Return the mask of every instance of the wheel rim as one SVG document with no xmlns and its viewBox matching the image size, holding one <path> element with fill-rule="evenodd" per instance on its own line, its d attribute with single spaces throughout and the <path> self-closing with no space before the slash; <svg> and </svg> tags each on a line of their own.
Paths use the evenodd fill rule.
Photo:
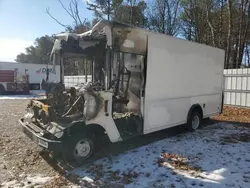
<svg viewBox="0 0 250 188">
<path fill-rule="evenodd" d="M 91 150 L 91 143 L 87 140 L 80 140 L 76 145 L 74 152 L 74 154 L 76 157 L 80 157 L 83 158 L 88 156 L 89 154 L 90 156 Z"/>
<path fill-rule="evenodd" d="M 196 115 L 194 117 L 193 115 L 192 122 L 192 127 L 193 129 L 197 129 L 199 126 L 200 122 L 200 118 Z"/>
</svg>

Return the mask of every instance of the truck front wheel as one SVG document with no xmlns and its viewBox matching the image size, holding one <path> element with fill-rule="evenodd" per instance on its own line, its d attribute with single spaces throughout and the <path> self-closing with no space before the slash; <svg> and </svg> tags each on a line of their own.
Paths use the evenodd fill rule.
<svg viewBox="0 0 250 188">
<path fill-rule="evenodd" d="M 78 133 L 70 136 L 65 139 L 63 149 L 63 155 L 66 160 L 70 162 L 77 163 L 75 164 L 80 165 L 82 164 L 88 159 L 91 157 L 94 151 L 94 138 L 92 135 L 81 133 L 82 134 Z"/>
</svg>

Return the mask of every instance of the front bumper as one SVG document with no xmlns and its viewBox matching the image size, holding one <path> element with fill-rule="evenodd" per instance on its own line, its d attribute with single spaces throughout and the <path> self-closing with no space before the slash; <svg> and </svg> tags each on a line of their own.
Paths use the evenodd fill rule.
<svg viewBox="0 0 250 188">
<path fill-rule="evenodd" d="M 48 139 L 46 138 L 41 134 L 42 130 L 41 128 L 32 123 L 25 122 L 24 119 L 20 119 L 19 122 L 21 124 L 23 133 L 24 133 L 33 141 L 38 145 L 41 147 L 46 149 L 50 151 L 57 152 L 61 152 L 62 150 L 62 142 L 57 140 Z"/>
</svg>

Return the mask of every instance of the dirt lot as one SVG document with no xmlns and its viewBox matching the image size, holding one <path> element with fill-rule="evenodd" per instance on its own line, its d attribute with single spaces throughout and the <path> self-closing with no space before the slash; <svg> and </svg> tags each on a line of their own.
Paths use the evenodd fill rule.
<svg viewBox="0 0 250 188">
<path fill-rule="evenodd" d="M 49 164 L 46 160 L 46 155 L 41 154 L 41 149 L 37 147 L 34 143 L 21 132 L 20 127 L 17 120 L 25 114 L 25 108 L 29 100 L 17 99 L 19 100 L 0 100 L 0 151 L 0 187 L 3 182 L 5 182 L 5 187 L 8 187 L 6 182 L 19 182 L 19 186 L 29 185 L 31 181 L 36 182 L 31 185 L 26 187 L 45 187 L 62 187 L 65 185 L 73 187 L 73 183 L 67 181 L 58 174 L 61 172 L 65 172 L 59 169 L 55 170 L 53 165 Z M 138 158 L 138 161 L 143 158 L 143 153 L 144 152 L 148 152 L 148 164 L 152 162 L 150 168 L 155 168 L 155 164 L 153 162 L 158 155 L 161 155 L 162 147 L 169 148 L 169 144 L 179 142 L 186 142 L 184 137 L 189 137 L 189 135 L 181 137 L 174 137 L 174 140 L 169 139 L 168 144 L 164 140 L 157 143 L 155 142 L 169 136 L 174 136 L 180 132 L 179 128 L 173 131 L 164 131 L 155 135 L 150 135 L 143 139 L 131 140 L 130 142 L 114 145 L 105 148 L 101 151 L 103 157 L 113 154 L 113 157 L 107 157 L 105 160 L 107 164 L 107 167 L 101 166 L 96 166 L 88 168 L 81 168 L 76 174 L 82 174 L 83 171 L 90 172 L 98 179 L 98 177 L 111 172 L 110 168 L 116 168 L 121 163 L 127 163 L 119 169 L 119 173 L 117 170 L 112 171 L 112 179 L 120 178 L 124 181 L 128 182 L 132 181 L 131 178 L 139 178 L 137 182 L 138 183 L 141 177 L 139 174 L 127 174 L 127 172 L 120 172 L 120 170 L 127 168 L 126 165 L 134 160 L 129 158 Z M 214 118 L 215 120 L 222 121 L 249 123 L 250 121 L 250 109 L 244 109 L 225 107 L 224 113 L 220 116 Z M 144 151 L 142 146 L 142 152 L 138 152 L 138 149 L 127 152 L 127 150 L 139 147 L 147 144 L 146 148 L 151 148 Z M 146 179 L 152 174 L 162 172 L 157 170 L 150 172 L 145 172 Z M 200 138 L 197 138 L 202 134 L 198 134 L 193 137 L 190 142 L 193 142 L 192 139 L 203 139 L 208 135 L 204 135 Z M 147 167 L 141 167 L 138 173 L 144 170 Z M 150 151 L 158 147 L 160 151 Z M 104 170 L 100 173 L 98 170 L 99 167 Z M 248 155 L 243 152 L 247 161 Z M 184 150 L 179 152 L 189 153 L 188 151 Z M 248 173 L 249 177 L 247 181 L 250 181 L 250 172 Z M 155 146 L 150 146 L 153 141 Z M 205 147 L 207 142 L 208 141 L 204 141 Z M 221 138 L 218 138 L 218 142 L 220 142 Z M 173 152 L 178 150 L 173 148 Z M 238 118 L 234 118 L 236 114 Z M 151 154 L 155 155 L 152 158 Z M 106 167 L 107 172 L 104 171 Z M 218 129 L 214 129 L 215 132 Z M 180 151 L 182 145 L 180 145 Z M 169 156 L 168 154 L 163 156 Z M 143 163 L 144 160 L 140 161 Z M 171 154 L 170 156 L 175 156 Z"/>
<path fill-rule="evenodd" d="M 52 176 L 56 175 L 55 172 L 47 162 L 43 160 L 43 159 L 39 153 L 40 149 L 27 138 L 20 130 L 20 126 L 18 123 L 18 119 L 22 117 L 25 113 L 25 108 L 27 104 L 28 100 L 0 100 L 0 108 L 1 106 L 0 115 L 0 176 L 0 184 L 5 181 L 10 181 L 14 179 L 19 179 L 31 174 L 46 174 L 46 176 Z"/>
</svg>

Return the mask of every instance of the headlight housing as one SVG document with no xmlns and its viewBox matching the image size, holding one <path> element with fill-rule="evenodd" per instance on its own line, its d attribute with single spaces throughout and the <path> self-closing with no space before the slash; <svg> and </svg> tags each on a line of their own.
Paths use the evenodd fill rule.
<svg viewBox="0 0 250 188">
<path fill-rule="evenodd" d="M 83 112 L 86 119 L 89 120 L 93 118 L 97 115 L 98 111 L 97 97 L 89 93 L 85 93 L 84 95 L 85 101 L 84 108 L 84 112 Z"/>
</svg>

